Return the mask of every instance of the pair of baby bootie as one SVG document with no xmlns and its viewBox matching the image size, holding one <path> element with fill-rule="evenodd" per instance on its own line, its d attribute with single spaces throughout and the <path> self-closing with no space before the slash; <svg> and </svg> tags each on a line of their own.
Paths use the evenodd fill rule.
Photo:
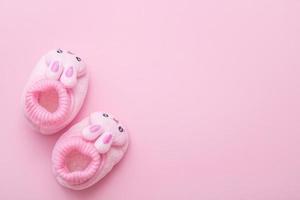
<svg viewBox="0 0 300 200">
<path fill-rule="evenodd" d="M 113 115 L 103 112 L 95 112 L 73 126 L 61 136 L 55 145 L 52 154 L 52 166 L 54 175 L 60 184 L 70 189 L 79 190 L 87 188 L 91 186 L 97 182 L 110 172 L 115 165 L 123 158 L 128 146 L 128 134 L 123 125 Z M 46 135 L 50 135 L 58 132 L 67 126 L 75 118 L 83 104 L 87 93 L 89 76 L 86 65 L 83 60 L 72 52 L 59 49 L 48 52 L 46 55 L 41 57 L 31 75 L 27 84 L 26 84 L 22 98 L 22 104 L 26 118 L 35 129 L 42 134 Z"/>
</svg>

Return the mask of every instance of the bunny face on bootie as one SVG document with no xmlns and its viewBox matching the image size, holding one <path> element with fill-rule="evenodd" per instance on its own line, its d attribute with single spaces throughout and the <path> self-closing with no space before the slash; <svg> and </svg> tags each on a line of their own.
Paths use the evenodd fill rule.
<svg viewBox="0 0 300 200">
<path fill-rule="evenodd" d="M 58 50 L 53 50 L 47 53 L 44 57 L 44 62 L 46 69 L 45 75 L 47 79 L 58 80 L 63 83 L 66 88 L 71 88 L 75 86 L 77 82 L 77 77 L 84 75 L 86 67 L 86 65 L 82 59 L 81 58 L 70 51 L 66 51 L 61 49 L 56 49 Z"/>
</svg>

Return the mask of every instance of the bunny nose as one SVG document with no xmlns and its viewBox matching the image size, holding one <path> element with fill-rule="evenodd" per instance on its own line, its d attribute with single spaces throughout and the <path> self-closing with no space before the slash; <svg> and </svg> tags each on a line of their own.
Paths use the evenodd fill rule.
<svg viewBox="0 0 300 200">
<path fill-rule="evenodd" d="M 117 119 L 113 118 L 113 119 L 118 125 L 119 121 Z"/>
</svg>

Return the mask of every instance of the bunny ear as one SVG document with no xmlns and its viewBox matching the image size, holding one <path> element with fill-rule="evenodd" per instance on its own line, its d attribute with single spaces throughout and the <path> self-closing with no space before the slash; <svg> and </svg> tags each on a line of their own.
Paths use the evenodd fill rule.
<svg viewBox="0 0 300 200">
<path fill-rule="evenodd" d="M 46 70 L 46 77 L 49 79 L 58 80 L 60 77 L 63 71 L 63 67 L 60 62 L 55 60 L 56 61 L 53 61 L 49 64 L 47 69 Z"/>
<path fill-rule="evenodd" d="M 100 125 L 96 125 L 96 124 L 94 125 L 90 125 L 85 128 L 82 130 L 82 134 L 83 138 L 87 141 L 93 141 L 101 135 L 103 131 L 104 131 Z"/>
<path fill-rule="evenodd" d="M 94 145 L 98 151 L 99 153 L 103 154 L 107 152 L 110 148 L 113 140 L 113 134 L 109 132 L 106 132 L 102 134 L 96 141 Z"/>
<path fill-rule="evenodd" d="M 66 67 L 65 67 L 63 72 L 60 78 L 60 80 L 64 85 L 67 88 L 73 88 L 77 83 L 77 73 L 78 73 L 76 69 L 73 65 L 71 65 Z"/>
</svg>

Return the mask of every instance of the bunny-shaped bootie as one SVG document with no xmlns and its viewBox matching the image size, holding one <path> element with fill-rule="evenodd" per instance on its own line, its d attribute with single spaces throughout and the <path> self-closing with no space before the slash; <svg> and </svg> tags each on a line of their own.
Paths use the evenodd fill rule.
<svg viewBox="0 0 300 200">
<path fill-rule="evenodd" d="M 124 127 L 117 119 L 110 114 L 99 112 L 95 112 L 77 124 L 70 128 L 67 132 L 63 134 L 57 142 L 53 150 L 52 154 L 53 172 L 58 182 L 65 187 L 76 190 L 81 190 L 90 187 L 101 179 L 110 172 L 113 167 L 123 158 L 127 149 L 129 140 L 128 133 Z"/>
<path fill-rule="evenodd" d="M 31 75 L 28 82 L 25 87 L 22 98 L 22 106 L 26 117 L 33 126 L 38 131 L 43 134 L 52 134 L 57 132 L 69 124 L 77 114 L 82 106 L 88 89 L 88 76 L 85 64 L 82 59 L 71 52 L 58 49 L 49 52 L 45 55 L 41 57 Z"/>
</svg>

